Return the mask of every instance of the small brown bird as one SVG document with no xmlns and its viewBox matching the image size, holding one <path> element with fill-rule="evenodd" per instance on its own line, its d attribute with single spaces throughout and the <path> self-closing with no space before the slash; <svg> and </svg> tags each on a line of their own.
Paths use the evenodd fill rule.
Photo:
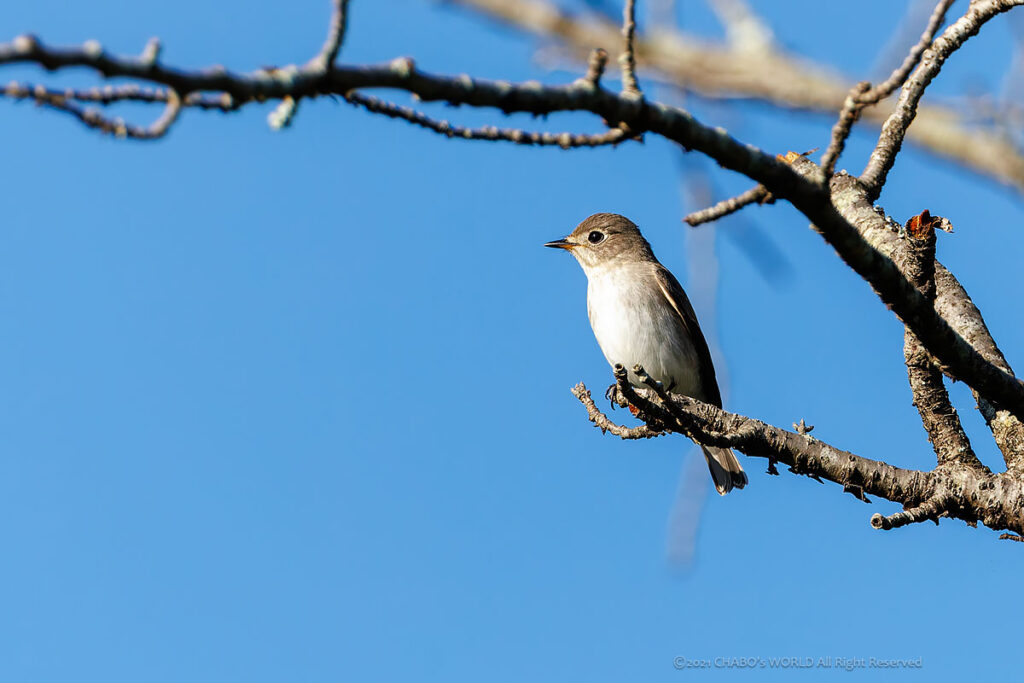
<svg viewBox="0 0 1024 683">
<path fill-rule="evenodd" d="M 608 362 L 630 368 L 629 381 L 636 386 L 644 386 L 631 369 L 636 363 L 669 390 L 721 407 L 722 403 L 710 352 L 690 302 L 678 281 L 657 259 L 636 225 L 622 215 L 602 213 L 593 215 L 581 222 L 569 236 L 544 245 L 568 250 L 581 265 L 588 279 L 588 315 L 596 338 Z M 747 478 L 735 454 L 729 449 L 702 445 L 716 489 L 721 494 L 746 486 Z"/>
</svg>

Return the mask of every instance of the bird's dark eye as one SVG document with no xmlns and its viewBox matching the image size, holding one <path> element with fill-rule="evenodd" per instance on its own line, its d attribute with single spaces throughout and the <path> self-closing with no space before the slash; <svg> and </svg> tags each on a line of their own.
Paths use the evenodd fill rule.
<svg viewBox="0 0 1024 683">
<path fill-rule="evenodd" d="M 593 244 L 597 244 L 601 242 L 605 239 L 605 234 L 599 231 L 594 230 L 590 232 L 588 236 L 588 241 Z"/>
</svg>

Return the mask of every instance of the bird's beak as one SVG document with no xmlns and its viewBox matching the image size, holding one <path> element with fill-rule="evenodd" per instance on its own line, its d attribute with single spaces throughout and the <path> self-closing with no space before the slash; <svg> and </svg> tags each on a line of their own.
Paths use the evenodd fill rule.
<svg viewBox="0 0 1024 683">
<path fill-rule="evenodd" d="M 572 250 L 576 245 L 569 242 L 565 238 L 548 242 L 544 244 L 545 247 L 558 248 L 568 250 Z"/>
</svg>

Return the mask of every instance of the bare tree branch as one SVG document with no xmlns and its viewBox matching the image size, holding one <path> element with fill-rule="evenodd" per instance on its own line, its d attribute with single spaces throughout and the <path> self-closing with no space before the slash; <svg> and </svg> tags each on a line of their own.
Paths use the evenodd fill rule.
<svg viewBox="0 0 1024 683">
<path fill-rule="evenodd" d="M 581 80 L 569 85 L 546 86 L 533 82 L 520 84 L 474 79 L 468 76 L 446 77 L 419 71 L 410 58 L 400 58 L 381 66 L 338 65 L 325 74 L 308 67 L 289 67 L 238 74 L 217 67 L 190 72 L 134 57 L 116 57 L 91 44 L 76 48 L 52 48 L 31 37 L 21 37 L 12 44 L 0 44 L 0 64 L 34 62 L 52 70 L 76 66 L 87 66 L 107 77 L 124 76 L 166 85 L 184 97 L 200 91 L 226 93 L 240 106 L 249 102 L 290 97 L 296 100 L 328 94 L 345 95 L 356 89 L 389 88 L 408 91 L 425 101 L 440 101 L 539 114 L 561 111 L 590 111 L 606 121 L 623 122 L 633 136 L 647 130 L 714 158 L 721 166 L 744 174 L 766 187 L 776 197 L 788 200 L 811 220 L 847 264 L 870 283 L 879 295 L 912 330 L 951 375 L 978 390 L 980 395 L 1020 417 L 1024 414 L 1024 386 L 1016 378 L 986 361 L 940 317 L 890 260 L 870 247 L 862 238 L 857 227 L 841 214 L 832 189 L 824 185 L 822 170 L 812 164 L 804 175 L 797 174 L 787 163 L 730 137 L 726 131 L 705 126 L 684 110 L 661 103 L 611 93 Z"/>
<path fill-rule="evenodd" d="M 622 71 L 623 92 L 629 95 L 639 97 L 641 93 L 636 75 L 636 62 L 634 44 L 636 30 L 635 15 L 635 0 L 625 0 L 622 32 L 624 43 L 623 51 L 619 58 Z"/>
<path fill-rule="evenodd" d="M 141 140 L 155 140 L 164 136 L 176 120 L 182 108 L 182 101 L 172 89 L 163 91 L 162 96 L 166 103 L 163 113 L 150 125 L 142 127 L 127 123 L 119 117 L 106 117 L 95 109 L 82 107 L 75 103 L 78 97 L 68 97 L 64 94 L 41 86 L 29 86 L 17 83 L 10 83 L 1 90 L 2 94 L 17 100 L 31 99 L 38 104 L 70 115 L 88 127 L 120 137 Z M 121 97 L 116 99 L 126 100 L 131 98 Z"/>
<path fill-rule="evenodd" d="M 869 104 L 876 103 L 886 98 L 904 83 L 911 72 L 919 63 L 924 52 L 932 43 L 936 34 L 943 23 L 948 10 L 955 0 L 940 0 L 930 16 L 929 21 L 919 40 L 911 49 L 900 66 L 883 82 L 867 91 L 859 98 L 862 103 Z"/>
<path fill-rule="evenodd" d="M 473 129 L 451 124 L 447 121 L 433 119 L 413 109 L 351 91 L 344 99 L 351 104 L 361 107 L 368 111 L 403 120 L 451 138 L 490 141 L 507 141 L 522 145 L 557 146 L 566 149 L 581 147 L 594 147 L 619 144 L 633 137 L 621 128 L 613 128 L 601 134 L 578 134 L 566 132 L 540 132 L 488 126 Z"/>
<path fill-rule="evenodd" d="M 792 199 L 770 181 L 764 183 L 776 196 L 785 197 L 813 220 L 815 226 L 848 265 L 869 283 L 878 295 L 924 344 L 927 349 L 941 364 L 945 373 L 977 389 L 982 396 L 1000 403 L 1018 417 L 1022 415 L 1017 398 L 1022 388 L 1020 381 L 1004 370 L 992 364 L 962 338 L 910 283 L 889 256 L 879 250 L 863 235 L 870 230 L 889 229 L 883 215 L 878 214 L 861 182 L 845 174 L 838 174 L 831 180 L 829 205 L 818 211 L 804 210 L 802 201 Z M 822 170 L 807 159 L 800 158 L 791 166 L 812 178 L 820 178 Z"/>
<path fill-rule="evenodd" d="M 981 313 L 957 279 L 941 263 L 935 262 L 936 295 L 934 309 L 954 327 L 958 335 L 973 347 L 988 362 L 1011 376 L 1012 370 L 990 333 Z M 856 180 L 844 174 L 839 174 L 831 182 L 834 201 L 845 216 L 857 226 L 862 236 L 871 247 L 899 264 L 906 262 L 902 252 L 907 242 L 899 237 L 899 225 L 892 222 L 871 203 L 866 193 Z M 995 406 L 975 392 L 975 396 L 1009 468 L 1024 470 L 1024 424 L 1009 411 Z M 811 161 L 803 160 L 794 164 L 798 168 L 809 165 Z M 943 367 L 943 372 L 951 376 L 947 368 Z"/>
<path fill-rule="evenodd" d="M 903 88 L 894 111 L 884 124 L 877 144 L 861 176 L 862 181 L 869 190 L 869 194 L 873 199 L 878 197 L 886 178 L 894 163 L 908 129 L 916 115 L 919 102 L 926 88 L 939 72 L 946 59 L 968 39 L 978 33 L 982 25 L 995 16 L 1019 5 L 1024 4 L 1024 0 L 986 0 L 971 2 L 966 14 L 948 28 L 923 54 L 920 63 Z"/>
<path fill-rule="evenodd" d="M 599 87 L 601 79 L 604 73 L 606 67 L 608 56 L 607 51 L 602 48 L 595 48 L 591 53 L 588 63 L 588 68 L 587 72 L 583 78 L 586 83 L 595 88 Z"/>
<path fill-rule="evenodd" d="M 981 313 L 962 286 L 948 270 L 936 263 L 936 283 L 937 295 L 935 307 L 943 316 L 954 324 L 959 334 L 973 346 L 992 364 L 1011 374 L 1012 370 L 990 334 Z M 988 425 L 1009 469 L 1024 473 L 1024 423 L 1008 411 L 997 407 L 974 391 L 974 396 L 980 410 Z M 886 248 L 879 239 L 879 247 Z"/>
<path fill-rule="evenodd" d="M 14 99 L 31 99 L 40 104 L 45 104 L 44 100 L 66 100 L 93 103 L 104 106 L 114 105 L 121 102 L 168 103 L 173 96 L 171 91 L 165 88 L 144 88 L 135 84 L 111 85 L 81 89 L 68 88 L 63 90 L 48 88 L 39 84 L 21 83 L 14 81 L 0 89 L 0 93 Z M 229 96 L 216 97 L 193 93 L 181 101 L 182 107 L 229 112 L 237 108 Z"/>
<path fill-rule="evenodd" d="M 945 19 L 946 13 L 955 0 L 941 0 L 934 9 L 924 32 L 917 43 L 913 46 L 901 65 L 895 69 L 885 81 L 873 88 L 867 81 L 856 84 L 851 90 L 845 101 L 838 120 L 832 130 L 831 141 L 821 161 L 827 177 L 832 176 L 837 160 L 841 155 L 853 126 L 859 118 L 863 109 L 886 98 L 902 85 L 919 62 L 924 52 L 933 42 L 935 35 Z"/>
<path fill-rule="evenodd" d="M 609 432 L 626 440 L 652 438 L 665 435 L 666 432 L 655 430 L 645 424 L 631 428 L 622 426 L 613 422 L 598 409 L 585 385 L 578 383 L 572 390 L 573 395 L 584 405 L 587 410 L 589 420 L 604 432 Z"/>
<path fill-rule="evenodd" d="M 835 166 L 845 147 L 846 142 L 866 103 L 862 104 L 859 99 L 870 90 L 870 83 L 862 81 L 852 88 L 844 103 L 838 119 L 832 128 L 830 143 L 822 157 L 821 164 L 827 178 L 832 176 L 835 170 Z"/>
<path fill-rule="evenodd" d="M 909 383 L 913 394 L 913 401 L 918 410 L 924 427 L 936 453 L 938 465 L 958 465 L 979 469 L 984 469 L 973 450 L 955 409 L 951 403 L 943 381 L 942 374 L 914 333 L 908 328 L 905 332 L 904 351 Z M 932 303 L 935 299 L 935 249 L 936 244 L 935 225 L 942 221 L 931 217 L 927 210 L 907 222 L 903 269 L 911 283 Z"/>
<path fill-rule="evenodd" d="M 586 75 L 569 84 L 514 83 L 426 73 L 407 57 L 382 65 L 335 64 L 345 33 L 347 1 L 335 0 L 328 37 L 319 54 L 307 63 L 240 73 L 220 67 L 186 70 L 161 63 L 159 41 L 151 40 L 140 56 L 115 56 L 93 40 L 78 47 L 57 48 L 26 35 L 0 46 L 0 64 L 31 63 L 52 71 L 82 66 L 105 78 L 128 78 L 158 86 L 120 85 L 111 88 L 57 91 L 41 86 L 8 85 L 1 94 L 54 108 L 104 132 L 146 140 L 165 135 L 184 107 L 233 111 L 253 103 L 279 101 L 269 120 L 276 128 L 289 125 L 303 99 L 337 96 L 371 113 L 398 119 L 453 138 L 575 147 L 615 144 L 649 132 L 705 155 L 759 183 L 745 194 L 686 217 L 693 224 L 715 219 L 756 201 L 787 200 L 805 217 L 904 323 L 908 376 L 923 423 L 936 452 L 938 464 L 931 472 L 905 470 L 836 449 L 809 436 L 802 420 L 797 435 L 669 392 L 635 367 L 646 388 L 631 387 L 624 368 L 616 368 L 615 400 L 636 410 L 645 424 L 636 428 L 619 426 L 600 413 L 583 384 L 573 389 L 594 424 L 625 439 L 649 438 L 672 430 L 706 445 L 729 447 L 769 459 L 769 472 L 781 461 L 796 473 L 836 482 L 864 502 L 870 493 L 904 505 L 904 512 L 871 520 L 882 529 L 946 515 L 1022 534 L 1024 514 L 1024 385 L 1016 378 L 963 287 L 935 258 L 934 223 L 926 212 L 909 225 L 911 236 L 904 240 L 899 226 L 873 205 L 905 137 L 923 126 L 918 101 L 944 61 L 989 19 L 1024 0 L 974 0 L 964 16 L 933 41 L 950 2 L 939 2 L 921 39 L 898 70 L 875 89 L 864 83 L 848 94 L 822 168 L 795 152 L 777 158 L 697 120 L 684 109 L 645 99 L 636 79 L 636 52 L 663 50 L 653 37 L 648 44 L 636 38 L 635 0 L 624 0 L 622 90 L 616 94 L 601 87 L 608 53 L 592 50 Z M 592 113 L 612 128 L 603 134 L 544 133 L 492 126 L 470 129 L 361 92 L 370 89 L 402 90 L 420 100 L 542 115 L 571 111 Z M 832 171 L 854 120 L 906 79 L 896 110 L 887 120 L 863 179 Z M 1007 472 L 992 474 L 978 462 L 944 387 L 942 373 L 969 384 L 1007 464 Z M 126 101 L 161 103 L 165 111 L 151 126 L 138 127 L 81 106 L 85 102 L 107 105 Z M 562 16 L 531 0 L 517 10 L 537 23 Z M 775 58 L 795 69 L 769 40 L 761 47 L 754 73 Z M 546 27 L 556 35 L 575 35 L 575 24 Z M 466 3 L 508 6 L 501 0 L 459 0 Z M 1024 172 L 1009 175 L 1024 188 Z M 733 58 L 743 51 L 733 45 L 728 54 Z M 927 234 L 914 234 L 925 224 Z"/>
<path fill-rule="evenodd" d="M 652 26 L 649 35 L 636 36 L 636 50 L 646 67 L 653 71 L 649 75 L 709 98 L 759 99 L 786 109 L 799 109 L 832 115 L 842 109 L 853 84 L 840 74 L 784 52 L 775 44 L 770 52 L 739 50 L 733 45 L 710 42 L 698 36 L 680 33 L 663 26 Z M 922 104 L 918 109 L 915 125 L 906 132 L 907 140 L 933 153 L 961 164 L 975 172 L 1024 191 L 1024 157 L 999 126 L 981 127 L 970 125 L 970 116 L 954 109 L 933 104 Z M 584 60 L 593 46 L 614 46 L 619 40 L 619 26 L 599 17 L 574 17 L 545 0 L 448 0 L 454 3 L 540 36 L 559 39 Z M 878 107 L 863 110 L 862 119 L 876 126 L 885 121 L 888 113 Z"/>
<path fill-rule="evenodd" d="M 886 517 L 875 512 L 870 521 L 871 525 L 877 529 L 889 530 L 910 524 L 932 519 L 938 525 L 938 518 L 946 513 L 951 504 L 950 500 L 936 496 L 919 505 L 910 507 L 905 510 Z"/>
<path fill-rule="evenodd" d="M 1024 498 L 1024 485 L 1019 478 L 1009 473 L 993 474 L 966 467 L 939 467 L 930 472 L 904 469 L 842 450 L 811 436 L 783 430 L 752 418 L 735 414 L 685 396 L 665 393 L 663 399 L 654 389 L 630 387 L 623 373 L 616 372 L 618 392 L 614 398 L 620 405 L 633 407 L 643 422 L 650 420 L 667 430 L 683 434 L 704 445 L 737 449 L 747 455 L 785 464 L 795 473 L 831 482 L 904 505 L 908 510 L 901 518 L 899 514 L 889 517 L 889 527 L 872 522 L 877 528 L 894 528 L 911 522 L 936 517 L 940 512 L 973 524 L 979 521 L 995 530 L 1007 530 L 1021 533 L 1024 528 L 1024 507 L 1018 503 Z M 578 398 L 587 391 L 582 383 L 572 390 Z"/>
<path fill-rule="evenodd" d="M 318 54 L 307 64 L 306 68 L 311 71 L 325 73 L 334 65 L 344 40 L 347 24 L 347 15 L 349 0 L 332 0 L 333 8 L 328 28 L 328 34 Z M 279 130 L 289 127 L 293 121 L 298 111 L 300 99 L 289 95 L 285 95 L 276 109 L 268 115 L 268 123 L 272 129 Z"/>
<path fill-rule="evenodd" d="M 314 58 L 313 63 L 316 68 L 326 71 L 335 63 L 344 39 L 347 26 L 347 20 L 349 0 L 333 0 L 333 9 L 326 39 L 318 55 Z"/>
<path fill-rule="evenodd" d="M 713 221 L 740 210 L 746 206 L 755 203 L 762 204 L 774 202 L 774 199 L 763 185 L 758 185 L 735 197 L 724 200 L 710 207 L 688 214 L 683 220 L 692 227 Z"/>
</svg>

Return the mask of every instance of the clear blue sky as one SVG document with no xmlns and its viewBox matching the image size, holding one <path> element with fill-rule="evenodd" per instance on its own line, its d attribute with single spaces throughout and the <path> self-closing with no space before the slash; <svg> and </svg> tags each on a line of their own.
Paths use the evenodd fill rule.
<svg viewBox="0 0 1024 683">
<path fill-rule="evenodd" d="M 626 443 L 594 430 L 568 389 L 581 379 L 599 393 L 612 379 L 585 319 L 585 277 L 569 257 L 540 247 L 595 211 L 623 212 L 639 223 L 659 256 L 685 282 L 720 277 L 715 299 L 694 295 L 721 347 L 729 408 L 785 427 L 804 417 L 824 441 L 907 467 L 929 467 L 933 459 L 904 380 L 901 325 L 790 207 L 757 208 L 718 228 L 713 260 L 682 226 L 680 184 L 700 168 L 663 141 L 570 152 L 451 141 L 326 100 L 303 103 L 293 129 L 272 133 L 259 106 L 232 116 L 188 111 L 168 139 L 151 145 L 114 141 L 26 103 L 0 102 L 4 136 L 2 244 L 0 248 L 0 539 L 0 677 L 8 681 L 464 681 L 781 680 L 784 672 L 675 671 L 672 659 L 758 656 L 922 658 L 924 670 L 889 674 L 900 682 L 982 675 L 1005 680 L 1018 670 L 1021 547 L 953 520 L 884 533 L 869 528 L 871 512 L 894 513 L 893 504 L 864 505 L 837 488 L 790 475 L 767 477 L 762 460 L 746 459 L 751 486 L 724 498 L 705 496 L 710 481 L 691 444 L 681 437 Z M 4 38 L 30 31 L 54 43 L 99 39 L 114 52 L 138 53 L 151 35 L 162 37 L 167 61 L 194 67 L 220 61 L 237 70 L 306 60 L 321 44 L 330 3 L 31 1 L 0 6 Z M 952 219 L 957 233 L 939 237 L 940 256 L 963 280 L 1013 364 L 1022 365 L 1019 196 L 913 150 L 901 156 L 881 201 L 901 221 L 925 208 Z M 536 41 L 431 1 L 354 1 L 344 61 L 373 62 L 413 54 L 424 69 L 502 78 L 564 80 L 532 63 Z M 771 3 L 770 19 L 786 46 L 866 78 L 904 3 Z M 832 120 L 752 106 L 737 111 L 694 100 L 695 113 L 774 153 L 824 146 Z M 930 97 L 996 89 L 1014 45 L 1006 16 L 952 58 Z M 1001 465 L 963 386 L 953 392 L 983 460 Z M 667 557 L 689 525 L 698 529 L 692 560 L 680 568 Z M 874 135 L 860 131 L 840 165 L 861 169 Z M 683 2 L 684 19 L 695 32 L 717 31 L 699 3 Z M 545 122 L 551 129 L 600 130 L 588 116 L 561 116 Z M 711 168 L 721 193 L 745 189 L 750 182 Z M 494 122 L 494 114 L 459 109 L 442 113 L 468 123 Z M 777 264 L 784 252 L 790 275 L 766 279 L 760 266 Z M 42 79 L 42 71 L 5 69 L 2 78 Z M 84 74 L 60 74 L 51 83 L 80 82 Z"/>
</svg>

